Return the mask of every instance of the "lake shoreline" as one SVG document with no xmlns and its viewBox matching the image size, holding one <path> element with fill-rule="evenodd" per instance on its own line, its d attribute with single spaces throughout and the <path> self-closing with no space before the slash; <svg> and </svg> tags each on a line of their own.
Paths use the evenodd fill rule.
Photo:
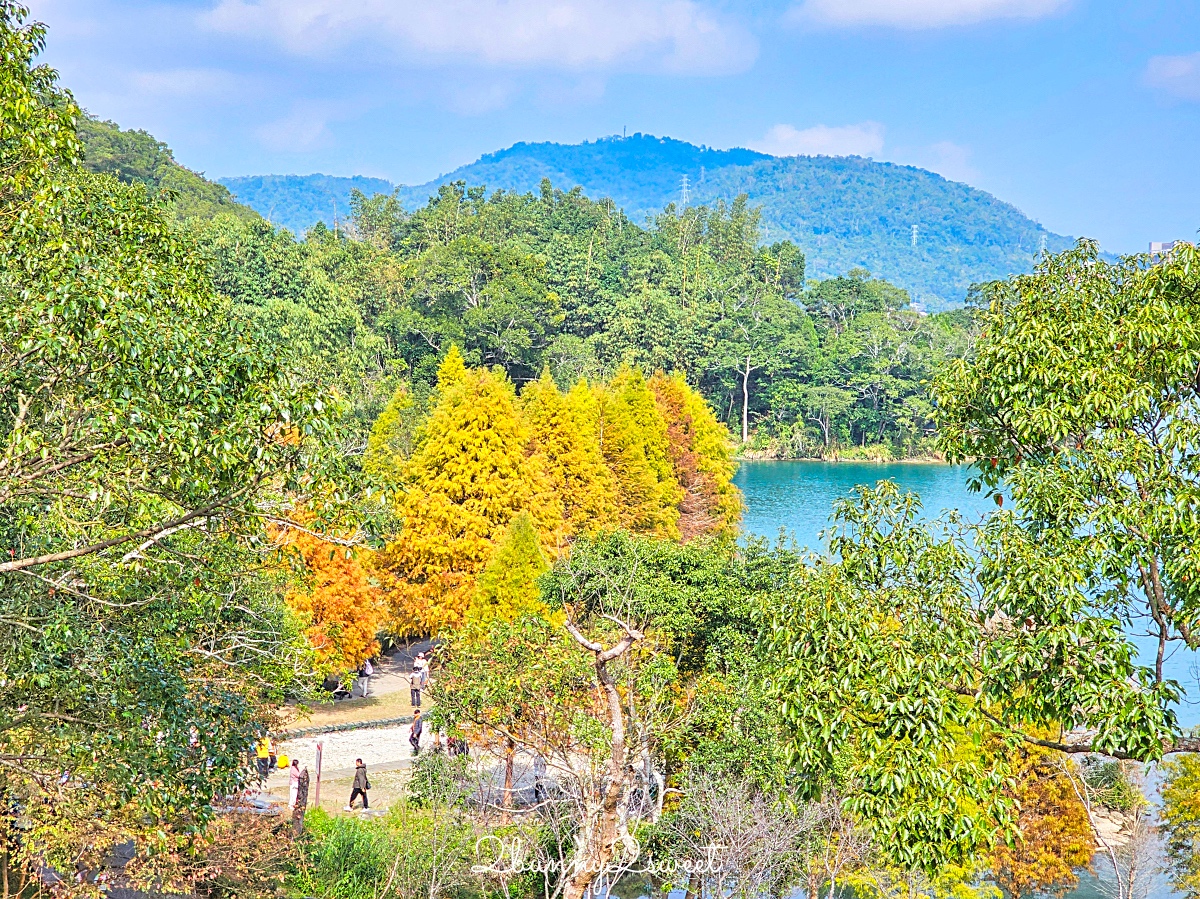
<svg viewBox="0 0 1200 899">
<path fill-rule="evenodd" d="M 895 458 L 867 457 L 813 457 L 809 456 L 793 457 L 782 457 L 764 453 L 753 452 L 747 453 L 739 453 L 733 457 L 735 462 L 796 462 L 823 463 L 832 465 L 845 464 L 863 464 L 884 465 L 901 464 L 924 465 L 952 465 L 942 456 L 918 456 Z"/>
</svg>

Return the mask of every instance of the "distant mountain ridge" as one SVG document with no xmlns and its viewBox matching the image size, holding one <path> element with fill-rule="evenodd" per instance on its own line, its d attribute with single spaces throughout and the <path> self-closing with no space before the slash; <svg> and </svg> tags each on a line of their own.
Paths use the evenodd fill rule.
<svg viewBox="0 0 1200 899">
<path fill-rule="evenodd" d="M 219 179 L 237 198 L 274 222 L 301 233 L 318 220 L 331 221 L 332 208 L 347 209 L 352 188 L 368 194 L 395 190 L 406 209 L 418 208 L 443 184 L 457 181 L 518 192 L 537 191 L 543 178 L 562 190 L 579 185 L 590 198 L 610 197 L 637 224 L 682 201 L 685 176 L 690 204 L 730 201 L 743 192 L 761 210 L 766 240 L 791 239 L 805 251 L 809 277 L 826 278 L 860 267 L 905 288 L 932 311 L 961 303 L 971 284 L 1028 271 L 1041 248 L 1054 252 L 1068 247 L 1073 239 L 1052 233 L 991 194 L 921 169 L 855 157 L 775 157 L 745 149 L 717 150 L 673 139 L 639 134 L 575 144 L 523 143 L 489 154 L 423 185 L 395 187 L 384 180 L 323 176 L 268 176 Z"/>
<path fill-rule="evenodd" d="M 316 174 L 307 176 L 289 175 L 276 175 L 217 178 L 218 183 L 228 188 L 238 201 L 253 208 L 275 225 L 287 228 L 300 236 L 320 220 L 332 225 L 335 218 L 342 219 L 349 215 L 349 198 L 353 190 L 358 190 L 369 196 L 379 193 L 391 194 L 396 187 L 387 180 L 363 176 L 343 177 Z"/>
</svg>

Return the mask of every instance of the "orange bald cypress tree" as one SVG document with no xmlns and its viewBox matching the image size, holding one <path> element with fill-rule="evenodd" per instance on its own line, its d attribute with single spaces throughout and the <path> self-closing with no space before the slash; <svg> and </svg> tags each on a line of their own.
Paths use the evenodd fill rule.
<svg viewBox="0 0 1200 899">
<path fill-rule="evenodd" d="M 1010 897 L 1026 897 L 1064 894 L 1078 884 L 1077 869 L 1089 864 L 1094 854 L 1095 844 L 1089 815 L 1069 777 L 1054 765 L 1048 751 L 1037 747 L 1026 747 L 1021 750 L 1023 758 L 1018 765 L 1012 794 L 1019 804 L 1017 823 L 1020 833 L 1018 841 L 1012 845 L 1000 844 L 992 854 L 991 865 L 994 878 Z"/>
<path fill-rule="evenodd" d="M 669 376 L 660 371 L 650 379 L 649 384 L 665 422 L 669 449 L 677 481 L 684 492 L 679 504 L 678 528 L 683 541 L 714 533 L 729 535 L 734 534 L 741 515 L 741 496 L 731 480 L 737 468 L 733 458 L 732 443 L 728 430 L 717 419 L 702 397 L 688 385 L 681 375 Z"/>
<path fill-rule="evenodd" d="M 529 510 L 541 535 L 554 534 L 560 526 L 560 515 L 540 465 L 528 457 L 529 437 L 517 413 L 514 392 L 506 378 L 483 369 L 467 370 L 458 349 L 452 347 L 439 371 L 437 404 L 424 426 L 419 445 L 405 467 L 406 494 L 400 499 L 397 511 L 403 522 L 400 532 L 386 547 L 381 560 L 391 575 L 392 628 L 399 634 L 434 634 L 460 625 L 474 594 L 476 577 L 490 559 L 495 545 L 513 517 L 523 510 Z"/>
<path fill-rule="evenodd" d="M 289 528 L 281 533 L 279 540 L 303 561 L 306 583 L 305 588 L 289 591 L 285 602 L 304 620 L 306 637 L 315 650 L 318 661 L 330 670 L 341 671 L 355 668 L 379 650 L 377 635 L 383 620 L 383 603 L 380 588 L 372 583 L 369 574 L 371 560 L 369 550 L 339 546 L 299 530 Z"/>
</svg>

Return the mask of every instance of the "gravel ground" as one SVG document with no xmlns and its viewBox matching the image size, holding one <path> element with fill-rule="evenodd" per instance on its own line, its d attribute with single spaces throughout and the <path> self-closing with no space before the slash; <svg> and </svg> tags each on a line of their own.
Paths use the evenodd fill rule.
<svg viewBox="0 0 1200 899">
<path fill-rule="evenodd" d="M 412 760 L 412 750 L 409 741 L 410 725 L 372 729 L 362 729 L 296 738 L 282 743 L 282 751 L 291 758 L 299 758 L 302 766 L 307 766 L 311 774 L 315 774 L 316 745 L 318 741 L 323 743 L 322 764 L 323 772 L 332 774 L 344 770 L 353 771 L 356 758 L 362 758 L 369 771 L 374 767 L 388 767 Z M 422 748 L 431 745 L 431 736 L 427 729 L 422 738 Z"/>
<path fill-rule="evenodd" d="M 323 742 L 321 798 L 321 807 L 329 811 L 340 811 L 350 795 L 356 758 L 363 758 L 373 787 L 369 793 L 372 810 L 383 809 L 402 796 L 409 778 L 413 755 L 408 741 L 409 725 L 395 727 L 339 732 L 284 741 L 280 749 L 289 759 L 298 757 L 302 768 L 307 767 L 314 782 L 310 787 L 310 804 L 315 800 L 316 742 Z M 289 776 L 286 770 L 276 770 L 267 780 L 266 793 L 287 800 Z M 421 742 L 423 753 L 432 746 L 432 737 L 427 730 Z"/>
</svg>

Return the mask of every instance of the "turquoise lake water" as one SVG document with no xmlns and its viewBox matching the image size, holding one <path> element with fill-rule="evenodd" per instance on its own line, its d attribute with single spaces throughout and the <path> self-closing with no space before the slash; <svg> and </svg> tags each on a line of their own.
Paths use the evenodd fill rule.
<svg viewBox="0 0 1200 899">
<path fill-rule="evenodd" d="M 934 464 L 904 464 L 793 462 L 742 462 L 734 479 L 746 499 L 743 527 L 747 533 L 775 539 L 782 529 L 802 546 L 818 551 L 825 549 L 818 534 L 827 527 L 834 500 L 849 495 L 856 485 L 873 485 L 884 478 L 894 480 L 903 489 L 920 494 L 927 517 L 936 517 L 947 509 L 957 509 L 967 522 L 976 522 L 996 507 L 994 501 L 966 489 L 966 467 Z M 1200 683 L 1197 678 L 1197 654 L 1178 647 L 1168 661 L 1164 674 L 1177 680 L 1189 694 L 1177 712 L 1182 727 L 1200 725 Z M 1145 663 L 1153 664 L 1155 641 L 1135 635 Z"/>
</svg>

